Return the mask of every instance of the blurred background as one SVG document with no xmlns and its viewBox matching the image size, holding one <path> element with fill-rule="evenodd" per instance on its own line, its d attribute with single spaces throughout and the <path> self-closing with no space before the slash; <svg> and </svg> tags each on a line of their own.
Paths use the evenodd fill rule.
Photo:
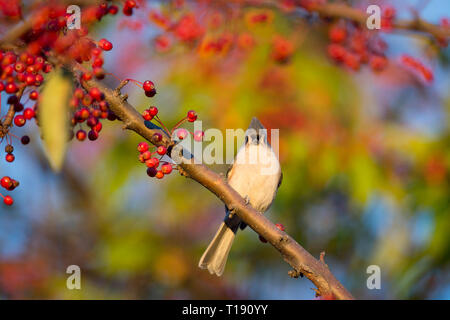
<svg viewBox="0 0 450 320">
<path fill-rule="evenodd" d="M 187 1 L 162 2 L 148 1 L 131 17 L 107 16 L 91 30 L 93 39 L 108 38 L 115 48 L 105 56 L 105 69 L 119 77 L 154 81 L 158 94 L 150 100 L 138 87 L 130 85 L 124 90 L 130 96 L 129 101 L 141 111 L 155 104 L 167 126 L 172 126 L 191 109 L 197 110 L 204 129 L 246 128 L 254 115 L 268 128 L 280 128 L 280 157 L 284 179 L 275 202 L 266 214 L 273 222 L 284 224 L 287 232 L 314 256 L 326 251 L 325 260 L 335 275 L 355 297 L 369 299 L 450 299 L 450 174 L 450 105 L 449 48 L 437 48 L 425 37 L 403 33 L 383 33 L 381 37 L 387 44 L 388 67 L 378 74 L 366 66 L 356 72 L 335 64 L 327 55 L 328 26 L 316 19 L 299 17 L 294 13 L 258 6 L 245 6 L 238 10 L 206 1 L 195 3 Z M 9 175 L 20 181 L 13 207 L 0 206 L 0 299 L 55 299 L 314 299 L 313 283 L 306 279 L 292 279 L 286 274 L 290 269 L 274 248 L 259 241 L 257 235 L 248 228 L 237 235 L 224 274 L 220 279 L 197 267 L 199 258 L 214 234 L 224 214 L 223 204 L 205 188 L 174 173 L 161 180 L 148 178 L 145 166 L 138 161 L 136 147 L 141 140 L 135 133 L 123 131 L 117 121 L 106 125 L 98 141 L 72 142 L 61 174 L 52 173 L 44 155 L 37 126 L 30 126 L 31 144 L 26 147 L 17 144 L 13 165 L 0 160 L 0 175 Z M 450 2 L 446 0 L 377 1 L 381 5 L 394 5 L 401 18 L 413 18 L 412 9 L 420 9 L 421 17 L 436 24 L 450 12 Z M 163 16 L 176 20 L 191 14 L 200 27 L 188 34 L 167 32 Z M 402 65 L 400 59 L 403 54 L 414 56 L 434 71 L 434 81 L 430 83 Z M 81 268 L 82 290 L 68 290 L 66 268 L 73 263 Z M 381 290 L 369 290 L 366 284 L 370 264 L 381 267 Z M 256 10 L 270 10 L 268 22 L 253 23 L 241 15 L 253 15 Z M 277 36 L 288 42 L 281 47 L 290 58 L 280 62 L 273 50 Z M 116 87 L 119 81 L 108 76 L 103 82 Z M 214 171 L 225 172 L 227 166 L 211 166 Z M 352 1 L 357 7 L 367 5 L 365 1 Z M 220 44 L 210 49 L 211 39 Z"/>
</svg>

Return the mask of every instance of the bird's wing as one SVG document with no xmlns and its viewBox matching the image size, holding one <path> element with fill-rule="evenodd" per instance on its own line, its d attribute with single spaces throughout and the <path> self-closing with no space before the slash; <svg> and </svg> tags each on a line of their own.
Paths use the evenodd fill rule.
<svg viewBox="0 0 450 320">
<path fill-rule="evenodd" d="M 226 175 L 227 181 L 229 181 L 233 173 L 233 168 L 234 168 L 233 164 L 229 166 L 227 170 Z"/>
<path fill-rule="evenodd" d="M 283 178 L 283 173 L 281 172 L 278 184 L 277 188 L 279 188 L 282 182 Z"/>
</svg>

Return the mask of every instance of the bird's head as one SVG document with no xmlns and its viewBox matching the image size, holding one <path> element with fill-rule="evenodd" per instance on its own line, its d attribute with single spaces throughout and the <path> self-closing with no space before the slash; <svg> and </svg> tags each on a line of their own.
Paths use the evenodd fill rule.
<svg viewBox="0 0 450 320">
<path fill-rule="evenodd" d="M 245 139 L 245 144 L 248 145 L 268 145 L 267 136 L 267 130 L 256 117 L 253 117 L 249 126 L 246 132 Z"/>
</svg>

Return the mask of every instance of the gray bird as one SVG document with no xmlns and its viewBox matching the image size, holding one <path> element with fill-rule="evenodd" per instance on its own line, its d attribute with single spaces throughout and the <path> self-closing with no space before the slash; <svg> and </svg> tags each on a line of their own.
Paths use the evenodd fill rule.
<svg viewBox="0 0 450 320">
<path fill-rule="evenodd" d="M 263 213 L 269 208 L 275 197 L 282 180 L 282 175 L 279 161 L 267 140 L 267 131 L 257 118 L 253 118 L 246 132 L 244 145 L 239 150 L 232 165 L 227 173 L 227 178 L 229 185 L 235 189 L 256 210 Z M 199 267 L 219 276 L 223 274 L 226 263 L 235 235 L 239 228 L 244 229 L 247 225 L 236 215 L 231 215 L 227 207 L 225 218 L 214 237 L 202 256 L 199 262 Z"/>
</svg>

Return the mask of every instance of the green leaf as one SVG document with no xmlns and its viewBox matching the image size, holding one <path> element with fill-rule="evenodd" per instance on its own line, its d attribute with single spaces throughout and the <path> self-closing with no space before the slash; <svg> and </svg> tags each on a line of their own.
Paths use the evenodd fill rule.
<svg viewBox="0 0 450 320">
<path fill-rule="evenodd" d="M 69 103 L 72 93 L 72 78 L 61 69 L 55 69 L 49 76 L 46 82 L 39 104 L 38 117 L 42 135 L 44 146 L 46 150 L 46 154 L 51 166 L 54 171 L 59 171 L 63 164 L 67 147 L 69 127 L 69 120 L 68 113 Z"/>
</svg>

